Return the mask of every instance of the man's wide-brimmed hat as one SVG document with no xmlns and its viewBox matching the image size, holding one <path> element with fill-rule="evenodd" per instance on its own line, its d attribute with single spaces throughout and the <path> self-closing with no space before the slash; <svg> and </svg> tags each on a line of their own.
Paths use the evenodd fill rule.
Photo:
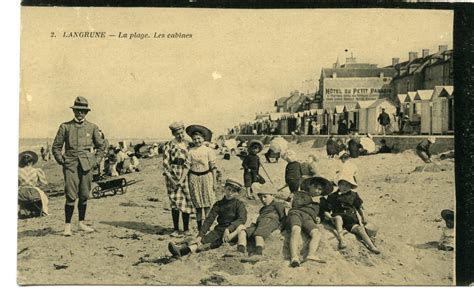
<svg viewBox="0 0 474 305">
<path fill-rule="evenodd" d="M 324 196 L 328 195 L 332 192 L 334 188 L 332 183 L 328 180 L 322 177 L 318 177 L 317 176 L 313 177 L 310 177 L 303 180 L 300 186 L 301 190 L 308 192 L 309 190 L 309 185 L 319 185 L 321 186 L 323 190 L 320 196 Z"/>
<path fill-rule="evenodd" d="M 227 179 L 225 183 L 225 186 L 229 186 L 236 190 L 236 191 L 240 192 L 242 190 L 243 186 L 242 184 L 236 181 L 231 179 Z"/>
<path fill-rule="evenodd" d="M 454 211 L 450 209 L 443 209 L 441 213 L 441 217 L 445 220 L 454 220 Z"/>
<path fill-rule="evenodd" d="M 198 132 L 203 135 L 204 140 L 208 142 L 210 142 L 212 138 L 212 131 L 206 127 L 201 125 L 191 125 L 186 128 L 186 133 L 191 137 L 196 132 Z"/>
<path fill-rule="evenodd" d="M 172 123 L 169 126 L 170 130 L 172 131 L 176 131 L 180 129 L 184 129 L 184 123 L 179 121 L 176 121 Z"/>
<path fill-rule="evenodd" d="M 258 150 L 258 152 L 261 152 L 262 151 L 264 146 L 262 142 L 258 140 L 254 139 L 255 140 L 250 140 L 248 143 L 247 147 L 250 148 L 256 145 L 259 147 Z"/>
<path fill-rule="evenodd" d="M 86 100 L 84 97 L 79 96 L 75 98 L 74 105 L 71 107 L 70 108 L 74 110 L 82 110 L 91 111 L 90 107 L 89 109 L 87 98 Z"/>
<path fill-rule="evenodd" d="M 33 165 L 37 163 L 38 159 L 38 155 L 35 152 L 31 151 L 25 151 L 19 154 L 19 167 L 24 167 L 28 164 L 26 164 L 26 160 L 29 159 L 33 162 Z"/>
</svg>

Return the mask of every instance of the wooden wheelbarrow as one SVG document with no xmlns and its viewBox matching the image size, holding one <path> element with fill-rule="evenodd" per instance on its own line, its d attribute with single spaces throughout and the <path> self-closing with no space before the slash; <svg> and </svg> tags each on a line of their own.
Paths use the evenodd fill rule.
<svg viewBox="0 0 474 305">
<path fill-rule="evenodd" d="M 96 199 L 107 196 L 108 194 L 113 195 L 119 194 L 119 195 L 123 194 L 127 191 L 127 187 L 143 180 L 134 180 L 128 181 L 124 178 L 120 177 L 118 178 L 114 178 L 102 180 L 96 182 L 97 186 L 92 189 L 92 196 Z"/>
</svg>

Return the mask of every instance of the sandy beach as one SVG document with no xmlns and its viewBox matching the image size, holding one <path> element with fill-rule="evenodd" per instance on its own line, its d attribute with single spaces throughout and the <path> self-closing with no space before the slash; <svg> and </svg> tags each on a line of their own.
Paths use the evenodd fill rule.
<svg viewBox="0 0 474 305">
<path fill-rule="evenodd" d="M 345 233 L 348 249 L 337 250 L 337 241 L 330 225 L 321 225 L 322 237 L 318 253 L 327 263 L 305 262 L 298 268 L 289 267 L 289 233 L 276 231 L 267 240 L 264 256 L 259 259 L 237 252 L 234 244 L 217 249 L 184 257 L 180 261 L 171 258 L 166 246 L 171 239 L 179 243 L 183 238 L 169 238 L 172 226 L 170 211 L 162 171 L 161 158 L 141 160 L 142 171 L 124 176 L 127 180 L 138 179 L 143 181 L 129 187 L 125 194 L 89 200 L 86 222 L 97 230 L 90 234 L 77 231 L 77 207 L 73 219 L 74 234 L 70 237 L 62 236 L 64 217 L 64 197 L 51 197 L 49 206 L 50 216 L 18 221 L 18 281 L 19 285 L 56 284 L 196 285 L 454 285 L 454 253 L 439 251 L 437 245 L 444 222 L 439 215 L 442 209 L 455 209 L 454 161 L 441 161 L 442 171 L 414 171 L 422 162 L 412 150 L 401 153 L 366 156 L 351 160 L 359 167 L 357 191 L 364 201 L 365 212 L 369 221 L 380 227 L 374 242 L 383 253 L 374 255 L 350 233 Z M 310 152 L 319 156 L 319 175 L 332 179 L 340 161 L 336 159 L 328 159 L 323 148 L 315 149 L 308 143 L 290 144 L 290 148 L 296 151 L 300 160 L 305 160 Z M 62 170 L 54 161 L 40 161 L 36 166 L 45 169 L 51 189 L 62 190 Z M 236 156 L 229 160 L 220 159 L 217 164 L 224 177 L 242 180 L 241 162 Z M 286 161 L 268 164 L 261 153 L 260 159 L 277 187 L 283 186 Z M 248 224 L 255 221 L 261 202 L 248 200 L 241 194 L 248 211 Z M 223 197 L 223 186 L 219 185 L 217 198 Z M 190 222 L 194 231 L 196 224 L 193 217 Z"/>
</svg>

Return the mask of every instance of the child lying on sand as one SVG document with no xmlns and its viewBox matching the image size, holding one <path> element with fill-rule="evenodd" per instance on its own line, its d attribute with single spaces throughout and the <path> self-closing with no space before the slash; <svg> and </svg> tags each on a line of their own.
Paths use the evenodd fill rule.
<svg viewBox="0 0 474 305">
<path fill-rule="evenodd" d="M 376 254 L 380 253 L 368 235 L 363 225 L 367 224 L 362 208 L 362 200 L 357 193 L 351 190 L 356 188 L 357 184 L 353 176 L 346 175 L 342 175 L 337 179 L 338 191 L 329 195 L 326 202 L 324 216 L 335 225 L 337 232 L 337 237 L 339 241 L 339 248 L 342 249 L 347 248 L 343 238 L 343 228 L 361 238 L 372 252 Z M 360 214 L 361 221 L 358 219 Z"/>
<path fill-rule="evenodd" d="M 280 228 L 282 222 L 285 217 L 285 206 L 280 202 L 275 200 L 274 196 L 276 192 L 268 186 L 265 188 L 263 187 L 257 194 L 264 206 L 259 211 L 259 215 L 255 223 L 253 223 L 248 227 L 239 233 L 239 240 L 238 251 L 245 253 L 246 252 L 247 238 L 255 237 L 256 246 L 254 254 L 257 255 L 262 255 L 265 244 L 264 239 L 268 237 L 272 232 Z"/>
<path fill-rule="evenodd" d="M 247 219 L 247 212 L 244 203 L 237 198 L 242 188 L 241 184 L 232 180 L 228 179 L 225 184 L 225 194 L 224 198 L 214 204 L 204 222 L 195 242 L 189 245 L 180 248 L 172 242 L 169 242 L 168 249 L 174 257 L 179 257 L 194 252 L 199 252 L 211 249 L 217 248 L 223 244 L 231 241 L 237 237 L 240 231 L 245 229 L 244 225 Z M 208 232 L 217 216 L 217 224 L 211 232 Z M 246 243 L 239 240 L 238 245 Z"/>
<path fill-rule="evenodd" d="M 320 211 L 319 202 L 314 202 L 314 197 L 326 196 L 332 192 L 333 188 L 332 184 L 327 180 L 321 177 L 312 177 L 304 180 L 301 185 L 302 190 L 295 193 L 292 203 L 292 207 L 288 213 L 288 222 L 291 229 L 290 244 L 291 266 L 296 267 L 300 266 L 299 243 L 301 236 L 301 230 L 307 233 L 310 237 L 308 248 L 308 255 L 306 259 L 320 262 L 324 262 L 316 256 L 316 251 L 319 245 L 321 235 L 319 227 L 317 225 L 320 221 L 319 215 Z"/>
</svg>

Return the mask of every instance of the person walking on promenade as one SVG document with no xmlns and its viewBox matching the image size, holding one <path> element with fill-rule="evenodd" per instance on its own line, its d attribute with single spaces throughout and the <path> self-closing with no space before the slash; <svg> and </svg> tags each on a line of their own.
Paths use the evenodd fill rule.
<svg viewBox="0 0 474 305">
<path fill-rule="evenodd" d="M 99 132 L 98 126 L 86 120 L 86 116 L 90 110 L 88 102 L 84 97 L 78 96 L 75 100 L 72 107 L 74 114 L 74 118 L 67 122 L 61 124 L 52 145 L 52 153 L 57 163 L 63 166 L 66 202 L 65 207 L 65 224 L 64 235 L 68 236 L 72 235 L 71 228 L 71 221 L 74 210 L 75 201 L 78 199 L 79 220 L 79 230 L 89 232 L 94 232 L 92 228 L 84 224 L 88 199 L 91 187 L 93 175 L 93 170 L 104 156 L 105 152 L 104 141 Z M 65 150 L 63 154 L 63 145 Z"/>
<path fill-rule="evenodd" d="M 382 132 L 383 135 L 387 135 L 385 134 L 389 131 L 390 125 L 390 116 L 385 112 L 385 108 L 382 108 L 382 111 L 379 115 L 377 119 L 377 120 L 381 126 Z"/>
</svg>

